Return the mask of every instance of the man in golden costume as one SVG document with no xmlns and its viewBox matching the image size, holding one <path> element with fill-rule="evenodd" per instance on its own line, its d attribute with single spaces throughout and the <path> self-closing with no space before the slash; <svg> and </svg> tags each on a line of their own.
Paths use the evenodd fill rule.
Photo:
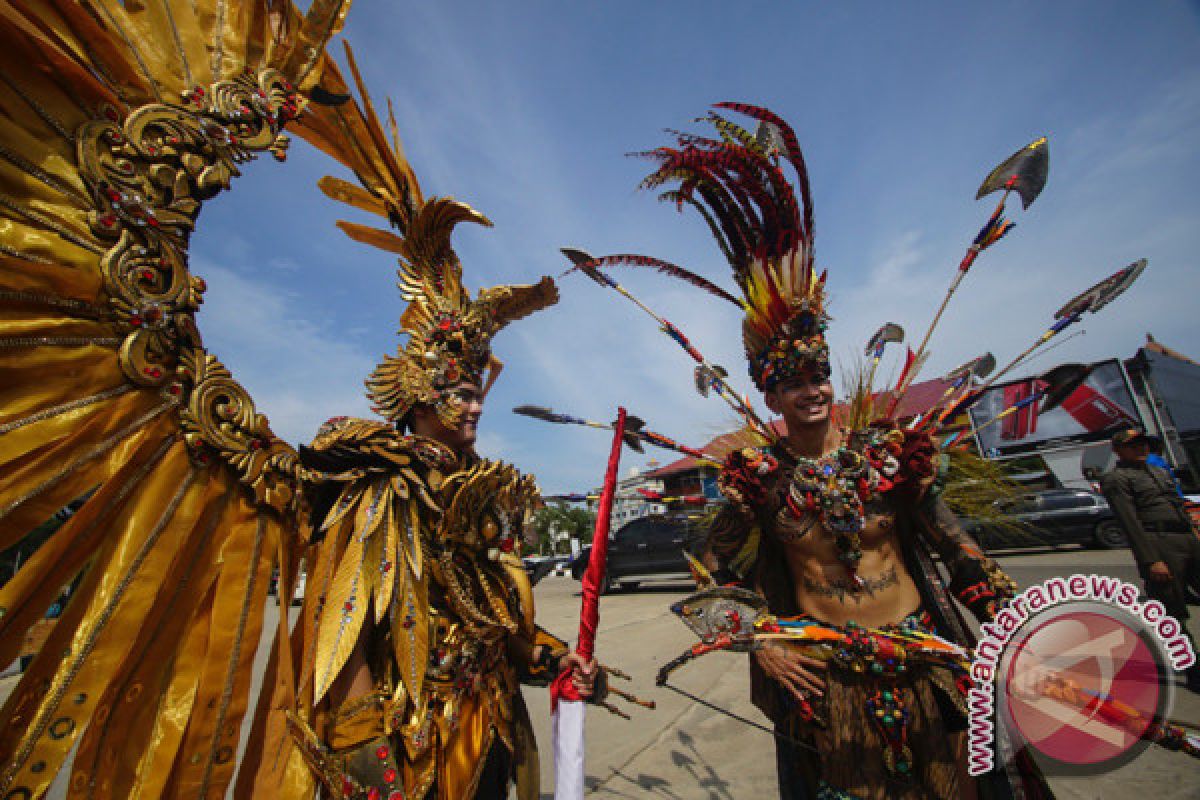
<svg viewBox="0 0 1200 800">
<path fill-rule="evenodd" d="M 481 214 L 450 198 L 425 198 L 401 150 L 394 120 L 381 125 L 347 47 L 358 102 L 325 48 L 349 9 L 347 0 L 314 0 L 303 12 L 286 0 L 1 1 L 0 83 L 0 500 L 0 549 L 7 548 L 59 508 L 83 496 L 87 501 L 0 591 L 0 663 L 8 663 L 63 585 L 78 584 L 52 633 L 0 711 L 0 798 L 37 798 L 69 763 L 68 796 L 96 798 L 221 798 L 232 785 L 237 797 L 437 798 L 503 797 L 515 780 L 520 798 L 538 797 L 536 753 L 517 681 L 549 679 L 568 667 L 585 695 L 596 671 L 534 625 L 532 593 L 515 551 L 537 494 L 533 481 L 506 464 L 480 459 L 471 447 L 483 400 L 499 368 L 489 341 L 506 324 L 556 302 L 552 281 L 467 293 L 449 235 L 459 221 L 489 224 Z M 205 284 L 188 269 L 188 244 L 202 204 L 230 186 L 242 163 L 264 152 L 285 157 L 289 128 L 353 172 L 359 184 L 328 177 L 320 185 L 328 195 L 388 221 L 391 231 L 342 222 L 349 235 L 399 255 L 405 345 L 372 373 L 367 387 L 381 420 L 334 419 L 301 454 L 276 437 L 244 388 L 203 344 L 198 312 Z M 289 596 L 303 562 L 308 572 L 305 604 L 295 629 L 279 624 L 244 755 L 237 755 L 271 575 L 278 568 L 280 593 Z"/>
<path fill-rule="evenodd" d="M 596 665 L 580 663 L 563 643 L 534 626 L 532 589 L 517 553 L 524 522 L 538 496 L 533 481 L 506 464 L 482 460 L 472 451 L 486 390 L 500 369 L 488 342 L 504 324 L 556 302 L 558 292 L 548 277 L 536 285 L 487 289 L 472 301 L 460 282 L 460 268 L 446 243 L 451 225 L 462 219 L 487 221 L 459 202 L 435 200 L 423 205 L 409 227 L 400 276 L 403 296 L 410 304 L 401 321 L 409 342 L 396 356 L 387 356 L 367 381 L 369 396 L 387 422 L 336 418 L 325 425 L 300 459 L 312 471 L 314 548 L 302 625 L 314 648 L 298 684 L 314 714 L 311 720 L 291 717 L 311 764 L 337 796 L 400 797 L 506 797 L 511 775 L 524 785 L 537 782 L 533 732 L 517 685 L 520 680 L 548 683 L 563 665 L 576 668 L 588 694 Z M 417 229 L 432 234 L 424 249 L 412 245 Z"/>
</svg>

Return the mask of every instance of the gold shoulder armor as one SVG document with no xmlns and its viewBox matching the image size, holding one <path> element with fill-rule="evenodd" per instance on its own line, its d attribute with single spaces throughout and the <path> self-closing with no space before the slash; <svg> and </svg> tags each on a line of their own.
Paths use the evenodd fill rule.
<svg viewBox="0 0 1200 800">
<path fill-rule="evenodd" d="M 503 462 L 482 460 L 447 477 L 441 493 L 445 510 L 438 538 L 445 542 L 474 550 L 497 550 L 501 553 L 513 553 L 530 515 L 540 501 L 540 495 L 533 477 L 521 474 L 516 468 Z"/>
</svg>

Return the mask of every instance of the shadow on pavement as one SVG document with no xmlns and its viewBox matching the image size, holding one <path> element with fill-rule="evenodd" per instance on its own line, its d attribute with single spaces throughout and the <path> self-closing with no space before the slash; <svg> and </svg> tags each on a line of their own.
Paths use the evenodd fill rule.
<svg viewBox="0 0 1200 800">
<path fill-rule="evenodd" d="M 677 750 L 672 750 L 670 756 L 674 764 L 687 770 L 700 788 L 708 792 L 708 800 L 734 800 L 730 790 L 730 783 L 721 777 L 696 749 L 692 736 L 685 731 L 677 730 L 676 736 L 684 747 L 691 751 L 695 758 Z"/>
</svg>

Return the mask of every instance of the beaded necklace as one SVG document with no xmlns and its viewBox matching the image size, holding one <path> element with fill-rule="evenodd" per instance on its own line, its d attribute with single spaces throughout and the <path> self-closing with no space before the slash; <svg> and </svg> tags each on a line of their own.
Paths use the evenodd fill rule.
<svg viewBox="0 0 1200 800">
<path fill-rule="evenodd" d="M 839 559 L 846 571 L 853 586 L 862 587 L 862 579 L 856 572 L 862 556 L 861 537 L 865 519 L 864 502 L 892 488 L 892 479 L 900 469 L 896 457 L 903 432 L 870 427 L 865 430 L 843 433 L 843 438 L 847 443 L 817 458 L 793 455 L 797 463 L 787 497 L 788 510 L 797 518 L 814 513 L 825 530 L 833 536 Z"/>
</svg>

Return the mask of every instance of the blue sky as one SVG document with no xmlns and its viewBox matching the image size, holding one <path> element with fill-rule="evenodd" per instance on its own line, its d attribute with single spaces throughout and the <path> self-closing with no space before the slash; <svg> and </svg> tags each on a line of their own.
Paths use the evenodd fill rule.
<svg viewBox="0 0 1200 800">
<path fill-rule="evenodd" d="M 992 166 L 1039 134 L 1050 136 L 1050 177 L 1044 194 L 1027 213 L 1009 204 L 1017 229 L 979 259 L 935 336 L 926 378 L 990 349 L 1003 362 L 1026 346 L 1067 298 L 1139 256 L 1151 266 L 1131 292 L 1082 326 L 1087 331 L 1030 366 L 1133 355 L 1148 330 L 1167 345 L 1200 357 L 1195 305 L 1200 283 L 1200 16 L 1196 4 L 1084 1 L 988 3 L 644 2 L 579 3 L 359 2 L 345 28 L 377 102 L 391 96 L 407 151 L 427 195 L 454 195 L 488 214 L 496 228 L 462 227 L 455 237 L 469 287 L 532 281 L 565 268 L 558 247 L 571 244 L 596 253 L 639 252 L 675 261 L 732 288 L 727 267 L 700 221 L 634 190 L 648 164 L 622 154 L 667 143 L 663 127 L 690 129 L 713 101 L 738 100 L 768 106 L 791 122 L 805 151 L 814 192 L 816 261 L 830 273 L 833 353 L 848 367 L 878 324 L 895 320 L 919 338 L 991 203 L 974 201 L 975 189 Z M 200 322 L 207 344 L 251 391 L 278 434 L 292 442 L 305 441 L 332 414 L 369 414 L 361 382 L 382 354 L 396 349 L 399 301 L 391 257 L 345 239 L 333 226 L 337 218 L 361 219 L 318 193 L 315 181 L 339 168 L 297 140 L 284 167 L 268 159 L 250 166 L 231 192 L 206 205 L 193 246 L 193 270 L 210 284 Z M 561 281 L 562 303 L 500 333 L 493 347 L 508 366 L 488 402 L 479 449 L 536 473 L 546 492 L 581 489 L 599 482 L 608 442 L 601 432 L 547 425 L 511 415 L 511 406 L 530 402 L 605 420 L 621 402 L 659 431 L 697 446 L 734 423 L 724 405 L 691 389 L 691 362 L 629 303 L 576 275 Z M 683 285 L 628 271 L 619 277 L 751 390 L 739 345 L 739 312 Z"/>
</svg>

